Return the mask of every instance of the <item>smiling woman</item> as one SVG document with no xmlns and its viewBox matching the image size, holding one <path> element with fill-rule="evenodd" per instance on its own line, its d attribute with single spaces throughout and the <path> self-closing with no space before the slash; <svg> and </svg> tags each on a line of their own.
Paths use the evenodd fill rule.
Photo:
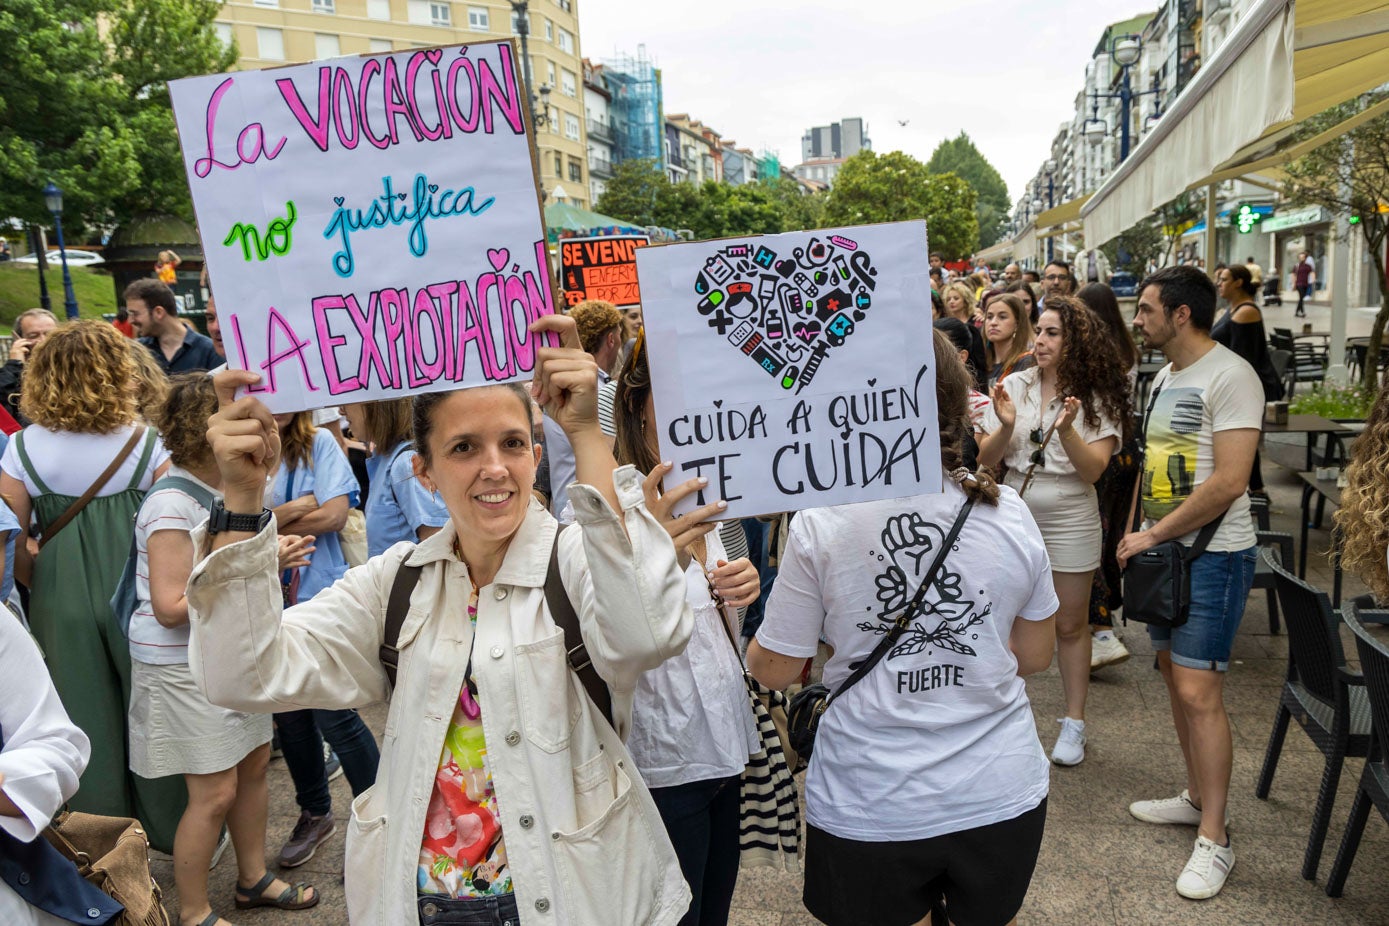
<svg viewBox="0 0 1389 926">
<path fill-rule="evenodd" d="M 217 378 L 223 406 L 210 422 L 209 435 L 225 487 L 225 512 L 213 511 L 190 586 L 194 674 L 214 703 L 261 711 L 286 702 L 318 708 L 347 708 L 390 697 L 378 782 L 353 802 L 346 862 L 346 899 L 351 922 L 393 926 L 456 911 L 514 921 L 534 910 L 560 926 L 607 922 L 673 924 L 691 899 L 657 812 L 624 747 L 637 677 L 684 650 L 694 624 L 674 544 L 647 506 L 674 503 L 697 489 L 693 480 L 658 496 L 658 480 L 617 465 L 596 420 L 597 364 L 581 350 L 572 318 L 548 316 L 532 324 L 531 332 L 558 331 L 565 347 L 541 347 L 530 397 L 515 386 L 489 386 L 417 397 L 415 411 L 416 477 L 448 507 L 449 523 L 420 544 L 398 543 L 313 598 L 283 611 L 272 559 L 273 519 L 262 515 L 266 475 L 275 469 L 282 442 L 272 416 L 255 398 L 232 399 L 256 375 L 228 370 Z M 570 488 L 577 524 L 561 533 L 554 518 L 530 497 L 540 451 L 531 440 L 531 397 L 565 431 L 574 449 L 578 482 Z M 588 659 L 611 691 L 611 720 L 598 710 L 576 678 L 553 604 L 560 593 L 572 603 Z M 380 661 L 391 613 L 398 668 L 390 677 Z"/>
</svg>

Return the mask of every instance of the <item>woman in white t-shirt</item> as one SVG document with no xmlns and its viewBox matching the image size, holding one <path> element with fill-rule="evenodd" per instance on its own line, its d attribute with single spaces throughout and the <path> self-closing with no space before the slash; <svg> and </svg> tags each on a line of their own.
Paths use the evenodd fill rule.
<svg viewBox="0 0 1389 926">
<path fill-rule="evenodd" d="M 195 562 L 191 531 L 206 519 L 211 501 L 220 496 L 220 473 L 206 439 L 207 420 L 219 407 L 211 378 L 201 372 L 173 376 L 165 400 L 149 409 L 150 422 L 158 429 L 172 461 L 167 476 L 146 495 L 135 522 L 137 603 L 129 624 L 129 643 L 132 661 L 129 733 L 131 770 L 144 778 L 183 775 L 189 794 L 172 850 L 182 926 L 217 926 L 220 921 L 208 897 L 208 870 L 224 821 L 231 836 L 238 864 L 237 906 L 272 906 L 298 910 L 318 904 L 318 893 L 303 883 L 291 887 L 267 874 L 265 860 L 267 804 L 266 775 L 271 735 L 271 716 L 229 710 L 212 705 L 194 683 L 188 662 L 189 621 L 186 587 Z M 304 564 L 312 537 L 281 537 L 280 569 Z"/>
<path fill-rule="evenodd" d="M 809 912 L 831 926 L 919 922 L 941 893 L 958 923 L 1003 925 L 1015 916 L 1027 891 L 1042 837 L 1049 773 L 1022 678 L 1049 665 L 1054 641 L 1052 617 L 1057 605 L 1042 535 L 1015 493 L 961 467 L 970 380 L 952 345 L 938 332 L 934 336 L 942 468 L 949 474 L 943 493 L 802 511 L 793 522 L 763 623 L 748 651 L 748 669 L 765 685 L 780 689 L 794 680 L 822 637 L 834 650 L 823 677 L 832 692 L 868 657 L 914 595 L 968 497 L 975 503 L 920 609 L 888 655 L 822 715 L 805 785 L 807 830 L 804 899 Z"/>
<path fill-rule="evenodd" d="M 686 596 L 694 615 L 694 630 L 685 651 L 639 676 L 627 746 L 653 798 L 694 896 L 680 926 L 719 926 L 727 922 L 739 867 L 740 781 L 749 758 L 762 749 L 736 645 L 741 632 L 739 611 L 759 598 L 761 584 L 755 567 L 746 557 L 730 560 L 717 524 L 711 521 L 673 538 L 685 558 Z M 616 389 L 614 455 L 619 465 L 632 464 L 648 474 L 662 468 L 645 342 L 639 337 Z M 712 502 L 700 510 L 716 518 L 721 502 Z M 675 521 L 662 522 L 675 535 Z"/>
<path fill-rule="evenodd" d="M 985 417 L 979 453 L 980 465 L 1008 464 L 1007 484 L 1020 492 L 1043 534 L 1051 564 L 1052 578 L 1060 603 L 1057 619 L 1058 662 L 1067 706 L 1061 733 L 1050 757 L 1055 763 L 1072 767 L 1084 760 L 1085 705 L 1088 693 L 1092 640 L 1089 629 L 1089 598 L 1093 575 L 1101 560 L 1102 532 L 1095 484 L 1126 435 L 1131 416 L 1130 395 L 1122 365 L 1117 360 L 1107 334 L 1084 304 L 1072 297 L 1056 296 L 1049 298 L 1038 320 L 1034 350 L 1037 366 L 1005 377 L 995 388 L 992 407 Z"/>
</svg>

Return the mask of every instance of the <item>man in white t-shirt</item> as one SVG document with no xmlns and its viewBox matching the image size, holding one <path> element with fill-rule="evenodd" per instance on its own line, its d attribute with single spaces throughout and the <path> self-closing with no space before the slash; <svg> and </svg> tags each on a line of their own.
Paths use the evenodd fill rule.
<svg viewBox="0 0 1389 926">
<path fill-rule="evenodd" d="M 1168 691 L 1187 766 L 1188 788 L 1175 798 L 1133 802 L 1129 812 L 1144 822 L 1197 825 L 1196 849 L 1176 882 L 1179 895 L 1202 900 L 1219 893 L 1235 860 L 1228 838 L 1226 805 L 1232 764 L 1232 740 L 1223 698 L 1223 679 L 1254 574 L 1256 544 L 1246 491 L 1261 428 L 1264 397 L 1258 376 L 1245 360 L 1209 338 L 1218 294 L 1206 274 L 1196 267 L 1170 267 L 1149 276 L 1141 285 L 1135 324 L 1150 347 L 1160 348 L 1170 362 L 1156 375 L 1144 429 L 1144 464 L 1136 494 L 1144 515 L 1143 529 L 1125 534 L 1117 550 L 1120 565 L 1157 544 L 1176 540 L 1190 547 L 1202 527 L 1221 518 L 1204 552 L 1191 562 L 1191 603 L 1188 621 L 1178 628 L 1148 626 Z"/>
</svg>

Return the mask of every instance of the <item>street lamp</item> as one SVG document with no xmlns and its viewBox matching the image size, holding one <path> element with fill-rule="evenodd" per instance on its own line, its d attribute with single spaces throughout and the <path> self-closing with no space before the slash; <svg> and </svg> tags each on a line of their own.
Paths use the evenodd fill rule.
<svg viewBox="0 0 1389 926">
<path fill-rule="evenodd" d="M 1160 93 L 1161 87 L 1155 74 L 1150 90 L 1136 92 L 1131 89 L 1130 70 L 1140 59 L 1142 50 L 1141 36 L 1134 34 L 1121 34 L 1111 38 L 1109 51 L 1112 58 L 1121 68 L 1121 83 L 1118 93 L 1101 93 L 1092 90 L 1092 118 L 1086 122 L 1083 132 L 1091 144 L 1098 144 L 1107 134 L 1107 125 L 1098 118 L 1098 99 L 1118 99 L 1121 104 L 1121 134 L 1119 162 L 1126 160 L 1130 151 L 1130 136 L 1131 108 L 1133 100 L 1144 95 Z"/>
<path fill-rule="evenodd" d="M 61 224 L 62 202 L 62 191 L 50 180 L 42 191 L 46 206 L 54 218 L 60 256 L 65 294 L 65 310 L 68 319 L 76 319 L 79 315 L 79 310 L 75 297 L 65 251 L 65 246 Z"/>
<path fill-rule="evenodd" d="M 548 97 L 551 89 L 548 83 L 540 88 L 538 98 L 533 88 L 533 80 L 528 45 L 529 24 L 528 7 L 529 0 L 508 0 L 513 10 L 515 32 L 520 39 L 526 90 L 533 124 L 537 127 L 545 125 L 548 121 Z M 537 113 L 537 103 L 541 104 L 541 109 Z"/>
<path fill-rule="evenodd" d="M 1048 209 L 1055 208 L 1054 195 L 1055 188 L 1054 175 L 1058 166 L 1057 162 L 1054 158 L 1050 158 L 1045 162 L 1044 167 L 1047 177 Z M 1054 234 L 1047 238 L 1047 258 L 1049 262 L 1054 258 Z"/>
</svg>

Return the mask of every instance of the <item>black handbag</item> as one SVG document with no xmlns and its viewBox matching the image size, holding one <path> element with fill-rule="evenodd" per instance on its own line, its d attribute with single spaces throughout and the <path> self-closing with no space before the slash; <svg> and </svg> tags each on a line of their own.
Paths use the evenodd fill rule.
<svg viewBox="0 0 1389 926">
<path fill-rule="evenodd" d="M 852 666 L 852 673 L 832 694 L 823 682 L 804 687 L 791 698 L 787 713 L 787 737 L 791 747 L 802 760 L 808 760 L 812 753 L 820 719 L 831 704 L 870 672 L 884 657 L 917 616 L 926 593 L 934 582 L 948 552 L 954 545 L 974 503 L 974 499 L 967 499 L 944 540 L 918 590 L 896 618 L 892 627 L 866 659 Z"/>
<path fill-rule="evenodd" d="M 1224 517 L 1223 513 L 1202 527 L 1190 548 L 1175 540 L 1158 544 L 1130 558 L 1123 571 L 1123 616 L 1125 621 L 1131 620 L 1160 627 L 1174 628 L 1184 625 L 1188 619 L 1190 606 L 1190 564 L 1203 553 Z M 1148 422 L 1161 387 L 1154 392 L 1145 414 L 1142 443 L 1146 457 L 1146 437 Z M 1137 532 L 1141 525 L 1141 502 L 1135 501 L 1132 530 Z M 1140 461 L 1139 471 L 1141 482 L 1144 462 Z"/>
</svg>

